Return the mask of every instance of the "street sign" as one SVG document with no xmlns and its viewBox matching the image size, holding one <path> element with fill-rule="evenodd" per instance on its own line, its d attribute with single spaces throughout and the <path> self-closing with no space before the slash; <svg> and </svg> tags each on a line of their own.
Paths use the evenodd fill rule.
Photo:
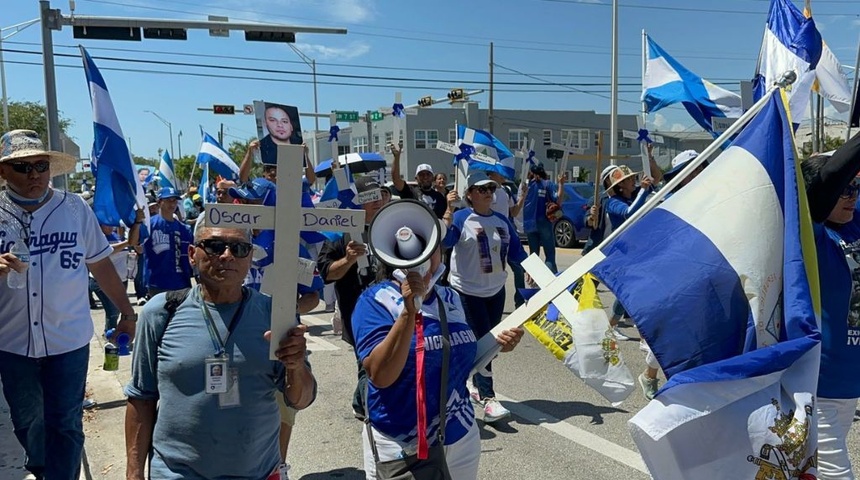
<svg viewBox="0 0 860 480">
<path fill-rule="evenodd" d="M 378 111 L 372 111 L 370 114 L 370 118 L 372 122 L 375 122 L 380 121 L 384 119 L 384 114 Z"/>
<path fill-rule="evenodd" d="M 737 121 L 737 118 L 717 117 L 712 117 L 711 120 L 712 124 L 712 128 L 714 132 L 720 134 L 724 132 L 733 124 Z"/>
<path fill-rule="evenodd" d="M 232 105 L 213 105 L 213 113 L 216 114 L 231 115 L 235 114 L 235 107 Z"/>
<path fill-rule="evenodd" d="M 574 181 L 579 178 L 581 171 L 581 170 L 580 166 L 574 166 L 572 169 L 571 178 L 567 180 Z"/>
<path fill-rule="evenodd" d="M 251 115 L 254 114 L 254 108 L 252 104 L 244 104 L 243 107 L 243 113 L 247 115 Z"/>
<path fill-rule="evenodd" d="M 336 111 L 336 120 L 339 122 L 358 122 L 359 118 L 359 113 L 356 111 Z"/>
<path fill-rule="evenodd" d="M 215 37 L 229 37 L 230 31 L 225 29 L 209 29 L 210 36 Z M 225 23 L 229 21 L 228 17 L 224 16 L 208 15 L 208 20 L 211 22 L 225 22 Z"/>
</svg>

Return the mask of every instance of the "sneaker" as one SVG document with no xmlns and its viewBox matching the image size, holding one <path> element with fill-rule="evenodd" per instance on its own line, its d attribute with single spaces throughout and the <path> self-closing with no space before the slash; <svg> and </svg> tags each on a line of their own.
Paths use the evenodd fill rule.
<svg viewBox="0 0 860 480">
<path fill-rule="evenodd" d="M 494 398 L 491 397 L 484 399 L 484 423 L 492 423 L 510 416 L 510 411 L 504 407 Z"/>
<path fill-rule="evenodd" d="M 331 304 L 325 304 L 325 306 L 323 312 L 324 313 L 333 313 L 335 310 L 335 304 L 333 303 Z"/>
<path fill-rule="evenodd" d="M 146 304 L 147 300 L 144 298 L 142 298 L 138 300 L 137 305 L 140 306 L 144 306 Z"/>
<path fill-rule="evenodd" d="M 643 393 L 648 400 L 653 400 L 657 392 L 659 382 L 657 378 L 650 378 L 646 377 L 644 373 L 639 375 L 638 380 L 639 384 L 642 389 Z"/>
<path fill-rule="evenodd" d="M 343 331 L 343 324 L 342 319 L 339 312 L 336 312 L 331 319 L 331 324 L 334 335 L 342 335 Z"/>
<path fill-rule="evenodd" d="M 631 337 L 628 336 L 622 332 L 616 327 L 615 327 L 613 328 L 612 329 L 612 334 L 613 336 L 616 340 L 625 341 L 631 340 Z"/>
<path fill-rule="evenodd" d="M 91 399 L 87 398 L 85 398 L 82 405 L 84 410 L 90 409 L 96 406 L 97 402 Z"/>
<path fill-rule="evenodd" d="M 471 380 L 467 380 L 467 387 L 469 394 L 471 402 L 476 406 L 480 408 L 484 408 L 484 402 L 481 398 L 479 393 L 476 388 L 473 384 Z"/>
</svg>

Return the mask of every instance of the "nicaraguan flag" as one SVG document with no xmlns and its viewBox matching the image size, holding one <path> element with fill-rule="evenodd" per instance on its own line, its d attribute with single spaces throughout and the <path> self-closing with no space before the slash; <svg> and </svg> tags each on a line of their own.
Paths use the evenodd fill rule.
<svg viewBox="0 0 860 480">
<path fill-rule="evenodd" d="M 469 160 L 469 169 L 474 170 L 495 171 L 507 179 L 512 180 L 516 177 L 515 162 L 516 158 L 506 145 L 488 132 L 481 130 L 468 128 L 464 125 L 458 125 L 458 142 L 464 143 L 468 145 L 472 145 L 476 152 L 490 156 L 496 160 L 496 164 L 491 165 L 484 162 Z"/>
<path fill-rule="evenodd" d="M 682 103 L 694 120 L 707 131 L 714 132 L 710 121 L 714 117 L 739 118 L 743 112 L 740 96 L 711 83 L 688 70 L 668 54 L 648 36 L 648 56 L 643 87 L 642 100 L 645 104 L 647 113 L 652 113 L 672 104 Z"/>
<path fill-rule="evenodd" d="M 173 162 L 167 150 L 163 152 L 158 172 L 159 183 L 160 187 L 170 187 L 176 189 L 177 185 L 174 170 Z"/>
<path fill-rule="evenodd" d="M 806 18 L 800 10 L 789 0 L 771 0 L 768 18 L 753 84 L 755 101 L 760 99 L 769 87 L 781 79 L 786 72 L 792 71 L 797 75 L 797 79 L 789 90 L 791 114 L 794 122 L 799 122 L 805 118 L 808 112 L 809 99 L 815 78 L 815 70 L 822 54 L 822 40 L 812 18 Z"/>
<path fill-rule="evenodd" d="M 220 144 L 220 143 L 204 131 L 201 130 L 203 140 L 197 158 L 197 162 L 201 164 L 209 164 L 211 168 L 215 173 L 228 180 L 238 180 L 239 176 L 239 168 L 230 155 Z"/>
<path fill-rule="evenodd" d="M 93 209 L 100 223 L 104 225 L 119 226 L 121 221 L 128 226 L 134 223 L 136 216 L 136 209 L 141 208 L 147 213 L 145 226 L 149 224 L 147 201 L 131 155 L 125 140 L 106 84 L 98 69 L 85 49 L 80 47 L 83 62 L 89 88 L 94 117 L 94 138 L 92 154 L 93 165 L 97 165 L 96 172 L 96 182 L 97 186 L 93 202 Z M 146 232 L 142 232 L 142 239 Z"/>
<path fill-rule="evenodd" d="M 656 356 L 668 379 L 653 401 L 629 421 L 633 437 L 654 479 L 757 478 L 804 478 L 803 474 L 815 474 L 817 434 L 814 406 L 820 352 L 818 271 L 810 214 L 794 144 L 786 94 L 777 90 L 764 108 L 717 159 L 694 180 L 596 252 L 599 261 L 592 271 L 617 295 Z"/>
<path fill-rule="evenodd" d="M 848 80 L 837 57 L 822 39 L 822 53 L 818 63 L 815 69 L 816 80 L 813 86 L 813 90 L 829 100 L 830 104 L 840 113 L 845 113 L 849 111 L 851 104 L 851 89 L 848 83 Z M 803 13 L 806 18 L 812 18 L 812 13 L 805 7 Z"/>
</svg>

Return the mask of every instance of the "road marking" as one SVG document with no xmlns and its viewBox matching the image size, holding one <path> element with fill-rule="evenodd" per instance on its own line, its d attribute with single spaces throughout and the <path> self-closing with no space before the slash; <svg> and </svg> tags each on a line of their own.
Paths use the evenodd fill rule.
<svg viewBox="0 0 860 480">
<path fill-rule="evenodd" d="M 321 338 L 322 337 L 311 335 L 307 335 L 307 349 L 312 352 L 327 351 L 333 351 L 340 350 L 341 347 Z M 301 322 L 306 325 L 310 326 L 325 327 L 330 327 L 330 321 L 319 317 L 320 316 L 306 314 L 301 316 Z"/>
<path fill-rule="evenodd" d="M 647 474 L 649 473 L 639 453 L 621 446 L 594 434 L 526 405 L 522 404 L 515 400 L 496 393 L 496 399 L 506 402 L 506 406 L 513 414 L 542 427 L 575 443 L 592 450 L 613 460 Z"/>
</svg>

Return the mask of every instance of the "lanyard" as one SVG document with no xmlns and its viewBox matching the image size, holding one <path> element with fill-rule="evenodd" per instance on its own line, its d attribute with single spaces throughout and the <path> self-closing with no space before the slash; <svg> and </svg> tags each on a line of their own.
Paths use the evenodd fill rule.
<svg viewBox="0 0 860 480">
<path fill-rule="evenodd" d="M 228 326 L 228 332 L 226 342 L 222 339 L 215 325 L 214 319 L 201 295 L 200 301 L 201 303 L 201 311 L 206 321 L 211 340 L 214 348 L 216 357 L 224 356 L 226 352 L 226 344 L 229 340 L 232 333 L 241 318 L 247 295 L 246 289 L 243 286 L 242 293 L 242 299 L 240 304 Z"/>
</svg>

